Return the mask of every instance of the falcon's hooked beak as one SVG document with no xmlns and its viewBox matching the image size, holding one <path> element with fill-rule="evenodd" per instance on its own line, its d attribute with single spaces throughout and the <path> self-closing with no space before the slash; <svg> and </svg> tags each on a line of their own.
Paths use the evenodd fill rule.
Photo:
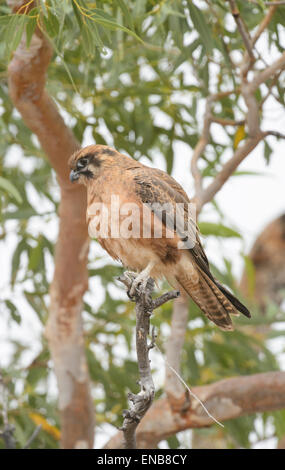
<svg viewBox="0 0 285 470">
<path fill-rule="evenodd" d="M 79 171 L 71 170 L 69 177 L 71 182 L 73 183 L 75 181 L 79 179 L 80 173 L 78 172 Z"/>
</svg>

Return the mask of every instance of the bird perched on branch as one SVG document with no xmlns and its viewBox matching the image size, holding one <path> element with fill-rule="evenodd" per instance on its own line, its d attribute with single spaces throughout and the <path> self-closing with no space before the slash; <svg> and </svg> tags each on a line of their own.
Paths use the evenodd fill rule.
<svg viewBox="0 0 285 470">
<path fill-rule="evenodd" d="M 214 278 L 210 271 L 208 260 L 201 244 L 194 217 L 191 211 L 191 203 L 183 188 L 170 176 L 161 170 L 148 167 L 130 158 L 107 146 L 101 145 L 90 145 L 76 152 L 70 159 L 70 180 L 84 184 L 87 189 L 87 220 L 90 237 L 96 237 L 102 246 L 115 260 L 120 260 L 125 267 L 137 272 L 128 296 L 133 297 L 140 285 L 145 285 L 149 276 L 156 278 L 165 277 L 171 285 L 183 288 L 209 319 L 224 330 L 234 330 L 230 315 L 238 315 L 238 311 L 250 318 L 249 310 L 227 289 Z"/>
</svg>

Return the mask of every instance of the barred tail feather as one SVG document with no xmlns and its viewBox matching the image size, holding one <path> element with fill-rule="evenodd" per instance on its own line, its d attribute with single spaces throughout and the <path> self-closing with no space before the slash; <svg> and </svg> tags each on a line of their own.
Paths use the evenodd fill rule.
<svg viewBox="0 0 285 470">
<path fill-rule="evenodd" d="M 217 326 L 223 330 L 232 331 L 234 328 L 229 314 L 237 314 L 236 309 L 224 294 L 217 286 L 214 281 L 207 276 L 204 272 L 200 271 L 198 280 L 193 281 L 190 276 L 185 275 L 180 272 L 178 276 L 176 277 L 177 281 L 210 320 L 214 322 Z"/>
<path fill-rule="evenodd" d="M 251 318 L 251 315 L 249 311 L 246 306 L 239 301 L 228 289 L 223 286 L 217 281 L 215 280 L 216 285 L 220 290 L 227 298 L 233 305 L 237 310 L 239 312 L 240 312 L 246 316 L 246 317 Z"/>
</svg>

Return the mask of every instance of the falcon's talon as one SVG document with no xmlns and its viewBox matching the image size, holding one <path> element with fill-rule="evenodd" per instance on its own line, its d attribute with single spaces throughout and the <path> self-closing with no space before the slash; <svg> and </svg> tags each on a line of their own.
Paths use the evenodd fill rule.
<svg viewBox="0 0 285 470">
<path fill-rule="evenodd" d="M 147 284 L 150 276 L 151 271 L 154 266 L 154 262 L 150 261 L 144 270 L 140 272 L 141 273 L 134 275 L 137 276 L 133 279 L 132 284 L 129 290 L 128 294 L 129 298 L 135 297 L 136 293 L 142 293 L 146 291 Z M 134 274 L 133 272 L 132 275 Z"/>
<path fill-rule="evenodd" d="M 134 295 L 132 296 L 130 292 L 130 290 L 131 288 L 127 290 L 127 295 L 130 300 L 131 301 L 135 302 L 135 296 Z"/>
<path fill-rule="evenodd" d="M 130 299 L 131 299 L 135 298 L 136 294 L 139 294 L 141 290 L 142 292 L 143 290 L 143 284 L 137 277 L 137 278 L 133 280 L 132 284 L 128 292 L 128 295 Z M 138 281 L 136 280 L 138 279 Z"/>
<path fill-rule="evenodd" d="M 144 292 L 145 292 L 146 287 L 148 279 L 148 277 L 146 280 L 142 280 L 138 277 L 141 275 L 138 275 L 137 278 L 134 279 L 131 286 L 129 290 L 129 297 L 133 298 L 136 294 L 140 294 Z"/>
</svg>

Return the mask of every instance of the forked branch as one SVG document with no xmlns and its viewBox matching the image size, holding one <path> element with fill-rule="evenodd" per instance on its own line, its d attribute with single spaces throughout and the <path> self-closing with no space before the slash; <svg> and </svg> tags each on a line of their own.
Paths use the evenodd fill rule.
<svg viewBox="0 0 285 470">
<path fill-rule="evenodd" d="M 123 410 L 124 421 L 121 429 L 124 435 L 124 448 L 131 449 L 136 448 L 136 430 L 141 420 L 150 407 L 153 401 L 155 393 L 155 389 L 151 373 L 149 354 L 150 349 L 154 347 L 155 343 L 155 335 L 153 329 L 151 343 L 148 345 L 148 336 L 150 328 L 150 317 L 154 309 L 179 296 L 179 291 L 171 291 L 155 299 L 151 299 L 154 288 L 154 282 L 152 278 L 149 278 L 145 287 L 143 286 L 137 289 L 134 299 L 136 305 L 135 309 L 136 313 L 136 347 L 139 371 L 140 379 L 140 392 L 137 394 L 129 393 L 128 396 L 130 404 L 129 410 Z M 129 272 L 124 274 L 117 279 L 124 284 L 129 291 L 135 276 Z"/>
</svg>

